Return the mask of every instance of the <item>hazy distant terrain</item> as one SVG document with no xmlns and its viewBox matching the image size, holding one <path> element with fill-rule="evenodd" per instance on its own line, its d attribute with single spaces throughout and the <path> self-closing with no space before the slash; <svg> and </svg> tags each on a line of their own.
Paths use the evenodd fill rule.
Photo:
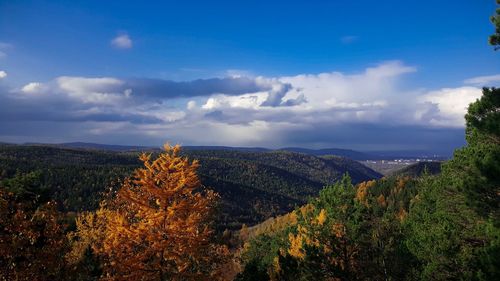
<svg viewBox="0 0 500 281">
<path fill-rule="evenodd" d="M 364 165 L 384 175 L 391 175 L 403 173 L 407 173 L 413 175 L 419 175 L 424 171 L 424 167 L 428 167 L 429 171 L 432 174 L 439 173 L 440 169 L 439 168 L 443 160 L 429 160 L 403 159 L 396 159 L 394 160 L 369 160 L 359 161 Z"/>
</svg>

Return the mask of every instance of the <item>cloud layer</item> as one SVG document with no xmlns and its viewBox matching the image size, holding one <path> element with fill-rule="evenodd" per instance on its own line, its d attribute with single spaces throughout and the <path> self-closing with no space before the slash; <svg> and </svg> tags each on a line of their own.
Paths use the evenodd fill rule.
<svg viewBox="0 0 500 281">
<path fill-rule="evenodd" d="M 500 74 L 496 74 L 498 75 L 491 75 L 474 77 L 469 79 L 466 79 L 464 82 L 467 84 L 469 84 L 481 86 L 495 86 L 500 85 Z"/>
<path fill-rule="evenodd" d="M 124 79 L 112 77 L 99 77 L 95 78 L 62 76 L 46 82 L 32 82 L 15 89 L 0 86 L 0 137 L 5 141 L 49 141 L 53 142 L 78 140 L 128 144 L 158 144 L 166 140 L 188 144 L 256 146 L 276 147 L 293 145 L 312 147 L 345 147 L 368 150 L 388 148 L 435 150 L 439 148 L 461 145 L 463 137 L 463 116 L 469 103 L 481 96 L 481 88 L 474 86 L 498 76 L 474 78 L 466 81 L 469 86 L 431 90 L 414 89 L 410 90 L 400 87 L 405 76 L 417 71 L 415 67 L 409 66 L 399 61 L 388 61 L 353 74 L 335 72 L 279 77 L 253 77 L 239 76 L 179 82 L 155 79 Z"/>
</svg>

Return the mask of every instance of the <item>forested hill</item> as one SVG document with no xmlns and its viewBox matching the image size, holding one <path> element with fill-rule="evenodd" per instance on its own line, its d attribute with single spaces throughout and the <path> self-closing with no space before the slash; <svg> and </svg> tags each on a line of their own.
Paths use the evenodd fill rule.
<svg viewBox="0 0 500 281">
<path fill-rule="evenodd" d="M 352 160 L 339 157 L 322 158 L 305 154 L 282 151 L 258 152 L 247 152 L 231 150 L 190 150 L 185 152 L 190 158 L 199 159 L 201 164 L 200 173 L 204 184 L 216 190 L 223 197 L 224 210 L 230 210 L 229 220 L 226 224 L 230 228 L 239 227 L 240 223 L 254 224 L 277 214 L 281 214 L 305 203 L 308 197 L 316 196 L 323 187 L 336 181 L 346 172 L 352 175 L 355 182 L 360 182 L 371 179 L 380 178 L 380 174 Z M 238 225 L 230 225 L 234 215 L 238 216 Z"/>
<path fill-rule="evenodd" d="M 213 189 L 221 195 L 221 214 L 218 219 L 218 227 L 234 229 L 238 228 L 244 223 L 250 225 L 260 222 L 272 216 L 283 214 L 304 203 L 308 197 L 317 195 L 324 185 L 333 183 L 340 178 L 343 173 L 347 172 L 358 182 L 381 177 L 378 173 L 354 161 L 339 157 L 330 157 L 324 158 L 298 153 L 282 151 L 256 152 L 219 149 L 215 150 L 188 150 L 183 153 L 191 159 L 200 159 L 199 173 L 204 185 Z M 0 184 L 18 192 L 35 192 L 59 201 L 63 210 L 70 211 L 92 210 L 97 207 L 102 191 L 113 182 L 116 184 L 140 165 L 137 151 L 114 151 L 55 147 L 51 146 L 0 145 Z"/>
<path fill-rule="evenodd" d="M 418 177 L 424 174 L 425 173 L 427 173 L 431 175 L 439 174 L 441 172 L 441 168 L 442 162 L 419 162 L 414 164 L 413 164 L 398 170 L 393 173 L 392 174 L 392 175 L 397 176 L 403 176 Z"/>
<path fill-rule="evenodd" d="M 455 150 L 453 158 L 443 163 L 433 162 L 410 166 L 396 175 L 354 185 L 348 176 L 321 191 L 318 197 L 312 199 L 305 205 L 284 216 L 274 218 L 254 227 L 241 229 L 239 237 L 246 242 L 240 255 L 244 268 L 235 281 L 256 280 L 482 280 L 500 280 L 500 126 L 500 89 L 483 87 L 483 97 L 470 105 L 465 116 L 467 137 L 467 144 L 462 148 Z"/>
</svg>

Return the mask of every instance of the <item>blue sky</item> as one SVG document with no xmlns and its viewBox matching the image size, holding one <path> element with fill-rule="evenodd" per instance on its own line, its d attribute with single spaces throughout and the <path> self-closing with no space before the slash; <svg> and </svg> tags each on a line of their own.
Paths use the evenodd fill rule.
<svg viewBox="0 0 500 281">
<path fill-rule="evenodd" d="M 11 107 L 3 113 L 4 121 L 0 121 L 0 140 L 20 142 L 37 140 L 51 142 L 80 140 L 129 144 L 156 144 L 166 140 L 188 144 L 258 145 L 271 147 L 293 145 L 312 147 L 349 147 L 365 150 L 407 149 L 413 147 L 424 150 L 449 151 L 463 142 L 463 128 L 457 108 L 477 98 L 479 87 L 499 85 L 500 55 L 487 45 L 487 37 L 494 30 L 488 19 L 495 9 L 495 0 L 464 1 L 132 1 L 0 1 L 0 71 L 6 74 L 0 80 L 0 98 Z M 374 132 L 417 132 L 421 136 L 432 130 L 432 137 L 413 143 L 404 138 L 358 140 L 361 136 Z M 127 103 L 116 96 L 118 92 L 128 97 Z M 196 79 L 205 79 L 206 83 L 189 84 Z M 317 131 L 325 129 L 335 135 L 326 135 Z M 234 88 L 239 82 L 245 86 L 239 90 Z M 36 118 L 37 114 L 58 118 Z M 436 145 L 435 139 L 442 139 L 443 143 Z M 306 133 L 310 138 L 296 137 Z M 27 131 L 18 130 L 20 123 Z"/>
</svg>

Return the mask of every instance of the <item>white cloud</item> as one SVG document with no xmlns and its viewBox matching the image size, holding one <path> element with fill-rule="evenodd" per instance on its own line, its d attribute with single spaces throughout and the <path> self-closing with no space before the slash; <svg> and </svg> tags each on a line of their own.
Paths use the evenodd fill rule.
<svg viewBox="0 0 500 281">
<path fill-rule="evenodd" d="M 319 124 L 329 124 L 334 127 L 343 124 L 365 123 L 376 124 L 408 125 L 422 122 L 412 115 L 415 108 L 417 92 L 403 92 L 398 86 L 402 75 L 416 71 L 414 67 L 407 66 L 397 61 L 391 61 L 369 68 L 359 73 L 349 74 L 338 72 L 311 74 L 272 78 L 260 77 L 255 78 L 261 85 L 270 85 L 269 90 L 239 95 L 230 96 L 222 94 L 211 95 L 202 103 L 198 111 L 191 107 L 190 119 L 193 124 L 202 118 L 234 126 L 238 124 L 249 124 L 254 121 L 266 121 L 268 126 L 276 128 L 285 124 L 299 124 L 303 126 L 313 127 Z"/>
<path fill-rule="evenodd" d="M 192 100 L 188 101 L 186 108 L 189 110 L 190 110 L 196 109 L 196 101 Z"/>
<path fill-rule="evenodd" d="M 314 74 L 306 74 L 293 76 L 273 78 L 257 77 L 256 81 L 262 85 L 268 85 L 269 90 L 234 96 L 229 96 L 220 94 L 209 97 L 202 108 L 208 110 L 219 110 L 231 108 L 251 108 L 257 110 L 263 110 L 266 106 L 275 107 L 290 105 L 294 107 L 291 111 L 299 111 L 304 109 L 322 111 L 320 110 L 345 109 L 354 110 L 358 108 L 363 111 L 374 109 L 379 110 L 388 105 L 388 100 L 392 100 L 400 94 L 397 86 L 397 82 L 401 75 L 417 71 L 414 67 L 407 66 L 398 61 L 390 61 L 367 69 L 361 73 L 348 75 L 338 72 Z M 367 116 L 367 114 L 353 113 L 358 116 Z"/>
<path fill-rule="evenodd" d="M 466 84 L 470 84 L 480 86 L 491 86 L 500 84 L 500 74 L 495 74 L 497 75 L 480 76 L 467 79 L 463 82 Z"/>
<path fill-rule="evenodd" d="M 257 93 L 247 94 L 237 96 L 215 95 L 207 99 L 206 103 L 201 108 L 208 110 L 212 110 L 228 108 L 248 108 L 259 109 L 262 103 L 266 101 L 268 93 L 264 92 Z"/>
<path fill-rule="evenodd" d="M 131 39 L 128 34 L 121 34 L 123 35 L 119 35 L 111 40 L 111 42 L 112 46 L 113 46 L 120 49 L 128 49 L 132 48 L 133 44 L 132 40 Z"/>
<path fill-rule="evenodd" d="M 133 92 L 133 90 L 131 89 L 125 89 L 124 92 L 123 92 L 126 98 L 130 98 Z"/>
<path fill-rule="evenodd" d="M 419 117 L 427 116 L 431 125 L 450 127 L 463 127 L 465 123 L 464 116 L 470 103 L 481 97 L 482 93 L 481 89 L 474 87 L 462 87 L 458 88 L 446 88 L 439 90 L 430 92 L 418 98 L 420 102 L 435 107 L 430 107 L 426 110 L 420 111 L 417 113 Z"/>
<path fill-rule="evenodd" d="M 368 68 L 362 73 L 346 75 L 340 72 L 321 73 L 312 75 L 308 74 L 280 78 L 279 81 L 292 84 L 293 89 L 288 95 L 303 93 L 305 97 L 308 101 L 308 105 L 318 108 L 335 106 L 336 104 L 349 103 L 355 102 L 360 103 L 382 102 L 398 94 L 397 83 L 398 79 L 404 74 L 417 71 L 414 67 L 408 66 L 399 61 L 390 61 Z"/>
<path fill-rule="evenodd" d="M 67 77 L 67 75 L 56 79 L 57 86 L 61 91 L 63 93 L 69 97 L 73 98 L 85 103 L 110 104 L 118 102 L 126 97 L 131 95 L 131 89 L 126 89 L 124 95 L 121 91 L 117 91 L 117 86 L 121 86 L 125 83 L 119 79 L 106 77 L 102 78 Z"/>
<path fill-rule="evenodd" d="M 21 91 L 24 93 L 31 94 L 36 93 L 42 91 L 43 86 L 41 83 L 35 82 L 31 82 L 22 87 Z"/>
<path fill-rule="evenodd" d="M 7 77 L 7 72 L 2 70 L 1 72 L 0 70 L 0 79 L 2 79 L 6 77 Z"/>
<path fill-rule="evenodd" d="M 191 144 L 260 145 L 267 146 L 271 143 L 277 146 L 304 143 L 324 145 L 333 140 L 345 141 L 342 137 L 357 134 L 361 139 L 366 135 L 368 139 L 383 137 L 378 130 L 386 130 L 384 134 L 390 133 L 393 128 L 406 126 L 415 139 L 415 128 L 439 128 L 440 133 L 449 128 L 463 128 L 463 118 L 467 105 L 481 95 L 481 89 L 474 87 L 444 88 L 431 91 L 417 90 L 404 90 L 400 87 L 406 74 L 415 72 L 416 68 L 397 61 L 389 61 L 367 68 L 356 73 L 331 72 L 278 77 L 262 77 L 217 78 L 184 82 L 148 79 L 119 79 L 112 77 L 99 77 L 95 78 L 62 76 L 44 83 L 32 82 L 17 90 L 8 91 L 7 95 L 0 95 L 0 119 L 19 120 L 48 120 L 56 123 L 61 121 L 79 123 L 85 130 L 74 134 L 90 134 L 94 136 L 112 136 L 107 143 L 133 133 L 135 140 L 143 139 L 166 140 Z M 400 135 L 393 135 L 390 139 L 402 139 Z"/>
</svg>

